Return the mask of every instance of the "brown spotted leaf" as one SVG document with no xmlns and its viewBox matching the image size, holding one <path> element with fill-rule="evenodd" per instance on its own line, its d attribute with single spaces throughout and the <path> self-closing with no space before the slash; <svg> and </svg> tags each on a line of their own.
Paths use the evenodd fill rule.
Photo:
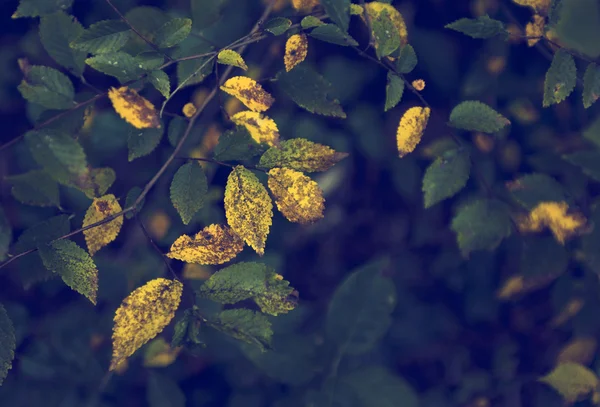
<svg viewBox="0 0 600 407">
<path fill-rule="evenodd" d="M 251 110 L 258 112 L 265 111 L 269 109 L 274 101 L 274 98 L 267 92 L 263 89 L 261 85 L 251 78 L 243 76 L 237 76 L 229 79 L 220 87 L 220 89 L 238 99 Z"/>
<path fill-rule="evenodd" d="M 120 216 L 102 225 L 85 230 L 84 234 L 89 253 L 92 256 L 103 247 L 115 240 L 120 231 L 124 218 Z M 123 210 L 113 194 L 109 194 L 102 197 L 94 199 L 87 211 L 83 221 L 83 227 L 99 222 Z"/>
<path fill-rule="evenodd" d="M 262 155 L 260 161 L 260 166 L 269 169 L 277 167 L 283 167 L 305 172 L 316 172 L 325 171 L 348 156 L 348 153 L 337 152 L 328 146 L 312 142 L 308 140 L 300 138 L 296 138 L 287 140 L 281 142 L 279 148 L 271 148 Z"/>
<path fill-rule="evenodd" d="M 141 96 L 134 90 L 125 86 L 120 88 L 111 88 L 108 93 L 110 99 L 115 110 L 122 118 L 133 126 L 139 129 L 150 128 L 160 128 L 160 123 L 158 113 L 153 104 L 149 101 Z"/>
<path fill-rule="evenodd" d="M 213 224 L 206 227 L 192 238 L 187 235 L 180 236 L 173 244 L 167 256 L 168 257 L 190 263 L 194 263 L 208 265 L 222 264 L 236 257 L 243 249 L 243 240 L 228 227 L 224 225 Z"/>
<path fill-rule="evenodd" d="M 324 202 L 323 193 L 318 184 L 307 176 L 300 172 L 289 168 L 274 168 L 269 171 L 268 185 L 274 197 L 277 207 L 284 217 L 290 221 L 305 224 L 314 222 L 323 218 Z"/>
<path fill-rule="evenodd" d="M 300 63 L 304 61 L 307 55 L 308 49 L 308 41 L 306 35 L 302 34 L 294 34 L 287 39 L 285 50 L 284 61 L 285 67 L 288 72 Z"/>
<path fill-rule="evenodd" d="M 427 107 L 420 107 L 416 106 L 408 109 L 401 118 L 397 132 L 397 146 L 400 157 L 402 157 L 414 150 L 420 141 L 428 121 L 430 114 L 430 109 Z"/>
<path fill-rule="evenodd" d="M 274 120 L 258 112 L 246 111 L 242 111 L 232 116 L 231 119 L 235 124 L 245 127 L 248 131 L 253 139 L 259 144 L 264 143 L 268 144 L 270 146 L 278 146 L 280 134 L 277 125 Z"/>
</svg>

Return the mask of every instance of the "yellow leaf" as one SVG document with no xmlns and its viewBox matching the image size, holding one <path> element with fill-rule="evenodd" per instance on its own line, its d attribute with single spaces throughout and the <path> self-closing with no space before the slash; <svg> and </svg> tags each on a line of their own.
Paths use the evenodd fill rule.
<svg viewBox="0 0 600 407">
<path fill-rule="evenodd" d="M 419 79 L 415 80 L 411 83 L 413 87 L 415 90 L 420 91 L 424 90 L 425 86 L 425 81 L 422 79 Z"/>
<path fill-rule="evenodd" d="M 319 5 L 319 0 L 292 0 L 292 4 L 295 9 L 295 10 L 303 12 L 309 12 L 315 7 Z"/>
<path fill-rule="evenodd" d="M 105 224 L 83 231 L 85 238 L 89 253 L 92 256 L 103 247 L 115 240 L 120 231 L 123 221 L 123 216 L 120 216 Z M 86 213 L 83 222 L 83 228 L 100 221 L 123 210 L 113 194 L 109 194 L 99 198 L 95 198 Z"/>
<path fill-rule="evenodd" d="M 165 367 L 171 365 L 176 360 L 178 355 L 182 349 L 182 347 L 171 348 L 164 338 L 159 337 L 149 343 L 144 354 L 144 361 L 143 365 L 147 367 Z"/>
<path fill-rule="evenodd" d="M 300 63 L 304 61 L 307 55 L 308 49 L 308 41 L 306 35 L 302 34 L 294 34 L 288 38 L 287 43 L 286 41 L 284 60 L 285 67 L 288 72 Z"/>
<path fill-rule="evenodd" d="M 273 210 L 271 199 L 267 191 L 255 175 L 243 166 L 236 166 L 230 174 L 227 181 L 225 192 L 224 203 L 227 221 L 230 227 L 250 246 L 260 255 L 263 255 L 267 237 L 272 223 Z"/>
<path fill-rule="evenodd" d="M 243 126 L 247 129 L 253 139 L 258 143 L 265 143 L 271 146 L 278 146 L 280 136 L 277 125 L 272 119 L 258 112 L 246 111 L 242 111 L 232 116 L 231 119 L 235 124 Z"/>
<path fill-rule="evenodd" d="M 519 219 L 518 223 L 519 229 L 523 232 L 539 232 L 545 228 L 549 228 L 558 242 L 564 244 L 567 239 L 579 233 L 586 225 L 586 219 L 580 213 L 568 214 L 568 204 L 565 202 L 541 202 L 532 210 L 529 216 Z"/>
<path fill-rule="evenodd" d="M 572 403 L 586 398 L 592 394 L 598 385 L 598 379 L 594 372 L 582 365 L 568 362 L 570 363 L 562 363 L 558 365 L 548 374 L 538 380 L 551 386 L 561 394 L 567 403 Z"/>
<path fill-rule="evenodd" d="M 141 96 L 134 90 L 125 86 L 118 89 L 112 88 L 109 90 L 108 95 L 116 112 L 126 121 L 138 129 L 149 128 L 160 128 L 159 116 L 153 104 L 149 101 Z"/>
<path fill-rule="evenodd" d="M 546 286 L 557 278 L 557 274 L 546 275 L 533 277 L 526 277 L 522 275 L 514 275 L 504 282 L 497 294 L 497 297 L 502 300 L 508 300 L 535 290 L 540 289 Z"/>
<path fill-rule="evenodd" d="M 171 321 L 180 303 L 183 287 L 180 281 L 157 278 L 134 290 L 121 304 L 115 313 L 112 339 L 113 343 L 113 349 L 112 358 L 109 370 L 113 370 L 143 345 L 160 333 Z"/>
<path fill-rule="evenodd" d="M 557 364 L 570 362 L 583 364 L 584 365 L 591 363 L 594 358 L 597 345 L 596 339 L 592 337 L 579 337 L 572 340 L 565 345 L 560 352 L 557 358 Z"/>
<path fill-rule="evenodd" d="M 362 7 L 362 6 L 353 3 L 351 4 L 350 5 L 350 14 L 353 15 L 362 15 L 363 11 L 364 11 Z"/>
<path fill-rule="evenodd" d="M 533 16 L 533 21 L 527 23 L 525 30 L 527 37 L 542 37 L 544 34 L 545 18 L 537 14 Z M 541 38 L 528 38 L 527 41 L 529 47 L 534 46 L 538 42 L 539 42 Z"/>
<path fill-rule="evenodd" d="M 263 89 L 261 85 L 251 78 L 243 76 L 236 76 L 227 80 L 220 88 L 222 90 L 238 99 L 251 110 L 258 112 L 267 111 L 274 101 L 273 97 Z"/>
<path fill-rule="evenodd" d="M 550 6 L 552 0 L 513 0 L 513 2 L 519 5 L 531 7 L 536 13 L 543 14 L 547 14 L 549 10 Z"/>
<path fill-rule="evenodd" d="M 364 4 L 371 21 L 378 19 L 379 15 L 385 10 L 389 15 L 391 20 L 399 34 L 401 42 L 401 47 L 408 43 L 408 33 L 406 24 L 400 12 L 393 6 L 390 4 L 374 1 Z M 366 22 L 364 14 L 361 15 L 362 20 Z M 372 37 L 375 38 L 375 32 L 373 29 L 372 33 Z M 377 44 L 375 44 L 376 48 Z"/>
<path fill-rule="evenodd" d="M 248 68 L 243 58 L 240 54 L 233 50 L 226 49 L 219 52 L 217 59 L 219 63 L 233 66 L 238 67 L 246 71 Z"/>
<path fill-rule="evenodd" d="M 197 111 L 196 106 L 192 103 L 189 103 L 185 104 L 182 110 L 183 113 L 185 117 L 190 118 L 195 115 Z"/>
<path fill-rule="evenodd" d="M 302 173 L 288 168 L 274 168 L 269 171 L 268 186 L 275 198 L 275 202 L 280 212 L 290 221 L 304 224 L 311 223 L 323 218 L 324 202 L 323 193 L 317 183 Z"/>
<path fill-rule="evenodd" d="M 243 250 L 243 242 L 240 237 L 233 232 L 229 227 L 223 225 L 213 224 L 206 227 L 192 238 L 187 235 L 180 236 L 172 245 L 167 257 L 180 260 L 188 263 L 207 264 L 214 265 L 224 263 L 232 259 Z"/>
<path fill-rule="evenodd" d="M 403 157 L 414 150 L 420 141 L 427 124 L 430 114 L 430 109 L 427 107 L 420 107 L 416 106 L 408 109 L 401 118 L 397 132 L 397 146 L 400 157 Z"/>
</svg>

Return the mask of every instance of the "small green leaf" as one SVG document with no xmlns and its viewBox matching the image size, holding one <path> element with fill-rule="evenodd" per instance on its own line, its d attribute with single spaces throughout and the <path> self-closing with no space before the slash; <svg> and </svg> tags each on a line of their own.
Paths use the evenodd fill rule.
<svg viewBox="0 0 600 407">
<path fill-rule="evenodd" d="M 277 17 L 271 19 L 264 24 L 264 30 L 276 36 L 282 35 L 289 29 L 292 24 L 291 20 L 281 17 Z"/>
<path fill-rule="evenodd" d="M 493 250 L 500 244 L 502 240 L 510 235 L 512 231 L 510 213 L 508 207 L 503 203 L 496 200 L 480 199 L 462 206 L 452 221 L 451 228 L 457 235 L 458 245 L 464 257 L 468 257 L 471 252 L 481 250 Z"/>
<path fill-rule="evenodd" d="M 233 50 L 223 50 L 219 52 L 217 59 L 218 63 L 232 66 L 238 67 L 246 71 L 248 68 L 243 58 L 240 54 Z"/>
<path fill-rule="evenodd" d="M 205 57 L 184 61 L 177 63 L 177 70 L 178 86 L 181 86 L 185 82 L 184 87 L 194 85 L 203 82 L 206 77 L 212 72 L 213 66 L 209 61 L 210 57 Z M 207 53 L 212 51 L 212 47 L 205 45 L 194 47 L 187 49 L 183 49 L 177 48 L 173 53 L 173 58 L 180 58 L 193 55 L 197 55 Z"/>
<path fill-rule="evenodd" d="M 27 229 L 18 237 L 13 249 L 15 253 L 20 253 L 48 243 L 51 241 L 69 233 L 70 231 L 70 223 L 68 215 L 57 215 L 59 216 L 52 217 L 42 222 L 38 223 Z"/>
<path fill-rule="evenodd" d="M 175 147 L 180 139 L 183 135 L 188 125 L 188 121 L 183 118 L 178 116 L 173 118 L 169 123 L 168 130 L 168 139 L 171 146 Z"/>
<path fill-rule="evenodd" d="M 338 26 L 345 32 L 349 31 L 348 30 L 350 19 L 350 0 L 321 0 L 320 3 L 324 8 L 326 13 L 333 22 Z"/>
<path fill-rule="evenodd" d="M 396 62 L 396 68 L 399 73 L 404 74 L 409 73 L 417 66 L 418 60 L 414 48 L 409 44 L 405 44 L 401 49 L 400 54 Z"/>
<path fill-rule="evenodd" d="M 340 29 L 337 25 L 331 24 L 323 24 L 318 26 L 311 31 L 309 35 L 312 37 L 322 41 L 332 43 L 337 45 L 346 46 L 356 46 L 359 44 L 352 37 Z"/>
<path fill-rule="evenodd" d="M 229 2 L 231 0 L 191 0 L 191 6 L 193 25 L 194 30 L 201 30 L 210 26 L 217 22 L 221 17 L 223 9 Z"/>
<path fill-rule="evenodd" d="M 43 66 L 32 66 L 26 74 L 26 78 L 21 83 L 18 88 L 22 96 L 30 102 L 35 103 L 50 109 L 67 109 L 74 106 L 74 89 L 71 80 L 65 75 L 55 69 Z"/>
<path fill-rule="evenodd" d="M 154 36 L 154 41 L 159 48 L 169 48 L 178 44 L 187 38 L 191 31 L 192 25 L 192 20 L 187 18 L 174 18 L 166 23 L 158 29 Z"/>
<path fill-rule="evenodd" d="M 301 63 L 289 72 L 282 71 L 277 74 L 277 83 L 284 92 L 299 106 L 310 112 L 322 115 L 342 118 L 346 118 L 346 115 L 339 103 L 339 101 L 330 95 L 331 85 L 319 74 L 311 68 Z"/>
<path fill-rule="evenodd" d="M 131 29 L 126 23 L 120 20 L 103 20 L 92 25 L 70 44 L 72 48 L 94 54 L 110 53 L 118 51 L 123 48 L 131 37 Z"/>
<path fill-rule="evenodd" d="M 387 76 L 386 93 L 386 98 L 384 110 L 386 112 L 396 106 L 400 101 L 402 97 L 404 89 L 404 83 L 403 79 L 391 72 L 388 72 Z"/>
<path fill-rule="evenodd" d="M 337 288 L 331 300 L 327 314 L 325 329 L 326 338 L 334 342 L 339 349 L 351 354 L 359 354 L 370 350 L 387 331 L 391 323 L 391 314 L 396 304 L 396 291 L 392 279 L 382 276 L 382 270 L 386 263 L 386 260 L 378 260 L 368 264 L 351 273 Z"/>
<path fill-rule="evenodd" d="M 253 139 L 247 130 L 244 126 L 236 126 L 236 128 L 229 130 L 220 136 L 217 145 L 214 150 L 214 158 L 219 161 L 245 161 L 263 153 L 265 149 Z"/>
<path fill-rule="evenodd" d="M 374 19 L 371 19 L 371 23 L 373 31 L 375 43 L 377 44 L 376 51 L 376 56 L 380 59 L 393 53 L 401 44 L 400 34 L 393 22 L 389 13 L 385 8 L 379 13 L 378 13 Z"/>
<path fill-rule="evenodd" d="M 168 76 L 164 71 L 160 70 L 154 70 L 149 73 L 148 78 L 153 86 L 166 98 L 168 98 L 170 94 L 170 80 Z"/>
<path fill-rule="evenodd" d="M 386 407 L 395 407 L 400 405 L 403 407 L 417 407 L 419 404 L 419 399 L 415 390 L 403 378 L 381 366 L 373 365 L 354 370 L 349 373 L 344 375 L 339 378 L 339 385 L 342 389 L 346 389 L 346 393 L 359 399 L 352 405 Z M 400 404 L 397 402 L 401 400 Z"/>
<path fill-rule="evenodd" d="M 4 179 L 12 185 L 11 194 L 20 202 L 28 205 L 41 206 L 60 206 L 60 201 L 58 184 L 44 171 L 36 170 L 22 174 L 8 177 Z"/>
<path fill-rule="evenodd" d="M 312 28 L 317 27 L 324 24 L 320 19 L 313 16 L 305 16 L 301 21 L 301 27 L 306 30 Z"/>
<path fill-rule="evenodd" d="M 490 107 L 485 104 L 478 101 L 465 101 L 454 107 L 450 115 L 450 125 L 457 128 L 469 131 L 477 131 L 487 133 L 494 133 L 509 125 L 510 121 Z"/>
<path fill-rule="evenodd" d="M 12 16 L 13 19 L 24 17 L 33 17 L 44 16 L 59 11 L 63 11 L 71 7 L 74 0 L 20 0 L 19 5 L 17 9 Z"/>
<path fill-rule="evenodd" d="M 583 104 L 586 109 L 590 107 L 600 96 L 600 67 L 594 63 L 590 63 L 587 68 L 584 75 L 583 82 Z"/>
<path fill-rule="evenodd" d="M 298 297 L 293 295 L 293 288 L 289 286 L 289 282 L 285 280 L 273 270 L 264 264 L 251 262 L 241 262 L 225 268 L 212 275 L 198 290 L 198 295 L 223 304 L 233 304 L 248 299 L 253 299 L 264 313 L 275 315 L 286 313 L 295 308 Z"/>
<path fill-rule="evenodd" d="M 248 309 L 241 308 L 222 311 L 214 317 L 207 320 L 206 324 L 228 335 L 245 342 L 257 345 L 260 349 L 264 351 L 271 348 L 271 340 L 273 333 L 270 322 L 265 315 L 253 311 Z"/>
<path fill-rule="evenodd" d="M 167 375 L 164 375 L 151 370 L 149 375 L 146 395 L 146 399 L 149 407 L 186 407 L 186 398 L 184 393 L 174 379 Z"/>
<path fill-rule="evenodd" d="M 175 174 L 170 187 L 170 195 L 173 205 L 182 218 L 182 222 L 187 225 L 197 211 L 203 207 L 208 187 L 207 178 L 201 166 L 195 162 L 188 162 L 180 167 Z"/>
<path fill-rule="evenodd" d="M 575 363 L 568 362 L 559 364 L 549 373 L 538 380 L 549 385 L 562 395 L 566 403 L 571 404 L 589 397 L 597 389 L 599 382 L 598 378 L 594 372 L 582 365 Z"/>
<path fill-rule="evenodd" d="M 1 386 L 8 374 L 8 372 L 12 367 L 12 362 L 14 358 L 14 352 L 16 348 L 16 340 L 14 327 L 11 320 L 8 315 L 4 306 L 0 302 L 0 384 Z"/>
<path fill-rule="evenodd" d="M 452 197 L 461 190 L 465 186 L 470 174 L 470 158 L 469 151 L 465 148 L 460 148 L 447 151 L 440 157 L 437 158 L 427 169 L 423 178 L 423 182 L 422 189 L 424 193 L 424 207 L 428 208 L 436 204 L 445 199 Z"/>
<path fill-rule="evenodd" d="M 174 330 L 170 347 L 175 348 L 184 345 L 186 341 L 188 334 L 188 330 L 190 325 L 193 321 L 192 309 L 186 309 L 183 316 L 176 322 L 174 326 Z"/>
<path fill-rule="evenodd" d="M 65 283 L 74 290 L 86 297 L 95 305 L 98 287 L 98 271 L 92 259 L 89 254 L 75 243 L 66 239 L 54 241 L 47 245 L 43 244 L 38 247 L 44 265 L 48 270 L 59 274 Z"/>
<path fill-rule="evenodd" d="M 76 76 L 81 76 L 85 67 L 86 52 L 76 50 L 70 47 L 70 43 L 81 35 L 84 30 L 80 23 L 72 16 L 68 15 L 61 11 L 55 13 L 47 15 L 41 18 L 39 29 L 40 38 L 43 46 L 50 56 L 59 64 L 73 72 Z"/>
<path fill-rule="evenodd" d="M 566 50 L 559 49 L 554 55 L 551 65 L 546 74 L 544 85 L 543 107 L 547 107 L 559 103 L 567 98 L 575 88 L 577 81 L 577 74 L 575 62 L 572 56 Z"/>
<path fill-rule="evenodd" d="M 140 187 L 136 186 L 129 190 L 126 196 L 125 207 L 126 208 L 132 206 L 139 196 L 141 194 L 142 190 Z M 135 215 L 134 212 L 129 212 L 124 216 L 128 219 L 132 219 Z M 137 208 L 138 212 L 140 211 L 143 206 L 145 202 L 145 197 L 140 203 Z"/>
<path fill-rule="evenodd" d="M 596 181 L 600 182 L 600 152 L 596 150 L 592 150 L 590 151 L 582 151 L 566 155 L 563 155 L 563 160 L 564 159 L 574 165 L 579 166 L 582 172 Z"/>
<path fill-rule="evenodd" d="M 104 167 L 105 168 L 90 169 L 87 176 L 74 179 L 66 185 L 77 189 L 83 192 L 88 198 L 92 199 L 98 197 L 103 196 L 112 185 L 116 179 L 116 173 L 112 168 Z"/>
<path fill-rule="evenodd" d="M 534 173 L 523 176 L 507 184 L 508 189 L 514 199 L 527 210 L 533 210 L 539 203 L 551 201 L 558 202 L 567 201 L 568 204 L 571 201 L 567 198 L 564 188 L 555 179 L 545 174 Z"/>
<path fill-rule="evenodd" d="M 462 18 L 445 26 L 445 28 L 451 29 L 460 32 L 473 38 L 482 39 L 487 39 L 499 35 L 507 36 L 508 34 L 502 22 L 498 20 L 492 19 L 487 15 L 483 15 L 474 19 Z"/>
<path fill-rule="evenodd" d="M 12 231 L 11 226 L 5 213 L 3 207 L 0 206 L 0 261 L 4 261 L 8 252 L 12 238 Z"/>
<path fill-rule="evenodd" d="M 129 133 L 128 142 L 128 160 L 131 161 L 149 154 L 157 147 L 161 140 L 164 130 L 164 125 L 159 128 L 154 128 L 140 129 L 132 128 Z"/>
<path fill-rule="evenodd" d="M 533 236 L 523 238 L 523 249 L 521 255 L 520 269 L 523 276 L 527 278 L 557 276 L 563 274 L 567 269 L 569 259 L 569 255 L 564 246 L 558 243 L 554 237 L 550 236 Z"/>
<path fill-rule="evenodd" d="M 140 64 L 138 60 L 125 52 L 108 52 L 86 59 L 86 64 L 98 71 L 116 78 L 122 83 L 128 82 L 139 78 L 144 73 L 144 69 L 140 68 Z"/>
</svg>

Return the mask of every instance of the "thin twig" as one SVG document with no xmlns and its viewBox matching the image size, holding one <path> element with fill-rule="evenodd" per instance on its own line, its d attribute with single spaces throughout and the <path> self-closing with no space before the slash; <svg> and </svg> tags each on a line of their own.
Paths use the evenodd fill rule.
<svg viewBox="0 0 600 407">
<path fill-rule="evenodd" d="M 136 212 L 135 217 L 137 221 L 145 236 L 153 247 L 155 251 L 159 254 L 165 264 L 172 275 L 174 279 L 179 280 L 178 276 L 174 271 L 171 265 L 169 260 L 166 256 L 154 241 L 148 232 L 143 222 L 139 216 L 139 212 Z"/>
</svg>

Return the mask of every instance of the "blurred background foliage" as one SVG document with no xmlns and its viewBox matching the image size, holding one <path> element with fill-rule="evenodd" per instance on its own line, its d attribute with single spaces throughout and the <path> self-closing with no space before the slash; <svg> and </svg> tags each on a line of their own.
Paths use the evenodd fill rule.
<svg viewBox="0 0 600 407">
<path fill-rule="evenodd" d="M 320 117 L 301 110 L 267 83 L 277 100 L 270 112 L 284 138 L 303 137 L 351 154 L 347 159 L 316 178 L 327 197 L 325 219 L 311 226 L 292 225 L 276 213 L 263 260 L 247 248 L 235 261 L 263 261 L 273 266 L 300 294 L 300 307 L 286 315 L 273 317 L 274 350 L 265 353 L 216 332 L 203 332 L 206 348 L 169 353 L 170 327 L 131 358 L 127 366 L 110 378 L 105 375 L 110 357 L 112 317 L 121 300 L 136 287 L 165 273 L 165 267 L 135 222 L 126 222 L 117 240 L 95 256 L 100 273 L 97 308 L 55 278 L 50 280 L 35 257 L 26 257 L 0 271 L 0 297 L 16 327 L 18 344 L 14 366 L 0 390 L 0 405 L 4 407 L 75 406 L 227 407 L 362 406 L 376 407 L 507 406 L 561 406 L 564 400 L 555 390 L 535 379 L 551 371 L 560 353 L 574 348 L 579 362 L 598 372 L 600 365 L 595 343 L 600 333 L 600 289 L 598 281 L 600 231 L 595 231 L 563 249 L 548 235 L 512 236 L 492 252 L 474 252 L 469 259 L 462 258 L 449 223 L 457 207 L 480 192 L 477 179 L 471 179 L 461 196 L 424 210 L 421 183 L 424 169 L 448 144 L 446 125 L 442 120 L 459 101 L 473 98 L 491 105 L 513 122 L 500 135 L 464 134 L 477 148 L 474 160 L 488 184 L 500 184 L 531 172 L 542 172 L 559 179 L 583 212 L 598 225 L 600 212 L 594 205 L 599 186 L 559 156 L 585 148 L 584 132 L 600 132 L 598 105 L 583 109 L 580 90 L 563 103 L 542 110 L 543 82 L 551 54 L 543 45 L 530 49 L 524 41 L 476 40 L 442 28 L 456 19 L 487 14 L 520 29 L 531 19 L 531 10 L 507 0 L 400 0 L 392 3 L 404 16 L 419 63 L 408 79 L 425 79 L 423 95 L 438 114 L 431 119 L 418 151 L 400 160 L 395 147 L 396 128 L 403 111 L 419 102 L 407 91 L 400 105 L 384 114 L 386 71 L 348 49 L 310 39 L 308 59 L 331 83 L 348 116 L 345 120 Z M 10 19 L 18 0 L 4 0 L 0 5 L 4 22 L 0 32 L 0 145 L 26 132 L 36 112 L 28 109 L 16 88 L 21 79 L 17 58 L 27 58 L 31 64 L 56 66 L 40 44 L 37 19 Z M 91 165 L 113 167 L 118 177 L 111 190 L 122 202 L 130 188 L 144 185 L 173 150 L 166 136 L 154 153 L 129 163 L 126 145 L 129 128 L 104 101 L 97 103 L 80 137 Z M 178 166 L 172 165 L 150 194 L 140 215 L 157 243 L 165 251 L 178 236 L 224 220 L 222 198 L 227 169 L 208 165 L 210 201 L 185 227 L 165 193 Z M 565 0 L 557 33 L 562 43 L 593 60 L 600 56 L 600 5 L 596 0 Z M 207 41 L 221 47 L 246 34 L 262 11 L 265 1 L 228 1 L 223 19 L 200 34 Z M 284 37 L 272 37 L 250 46 L 244 57 L 254 78 L 270 78 L 283 67 Z M 12 199 L 8 182 L 1 183 L 0 197 L 14 235 L 58 213 L 56 209 L 25 206 Z M 209 151 L 226 127 L 215 102 L 205 112 L 184 148 L 188 156 Z M 0 176 L 15 175 L 37 167 L 23 142 L 0 155 Z M 74 0 L 73 13 L 85 27 L 98 20 L 118 18 L 103 0 Z M 178 16 L 190 16 L 189 0 L 113 0 L 123 12 L 138 6 L 155 6 Z M 82 192 L 61 186 L 62 205 L 78 228 L 90 201 Z M 187 87 L 168 104 L 166 111 L 180 115 L 183 104 L 206 97 L 210 84 Z M 216 268 L 173 263 L 189 287 L 198 287 Z M 541 276 L 543 283 L 507 292 L 504 283 L 516 275 Z M 103 90 L 116 85 L 116 81 L 87 67 L 86 81 Z M 363 25 L 353 18 L 349 32 L 364 45 L 368 39 Z M 238 102 L 222 93 L 220 102 L 229 113 L 242 110 Z M 345 312 L 357 317 L 355 328 L 334 324 Z M 275 13 L 299 21 L 285 0 Z M 366 324 L 375 337 L 345 335 Z M 163 100 L 158 91 L 147 88 L 142 94 L 157 104 Z M 181 310 L 193 304 L 186 294 Z M 199 302 L 198 307 L 208 310 L 215 305 Z M 189 46 L 203 42 L 195 35 Z"/>
</svg>

